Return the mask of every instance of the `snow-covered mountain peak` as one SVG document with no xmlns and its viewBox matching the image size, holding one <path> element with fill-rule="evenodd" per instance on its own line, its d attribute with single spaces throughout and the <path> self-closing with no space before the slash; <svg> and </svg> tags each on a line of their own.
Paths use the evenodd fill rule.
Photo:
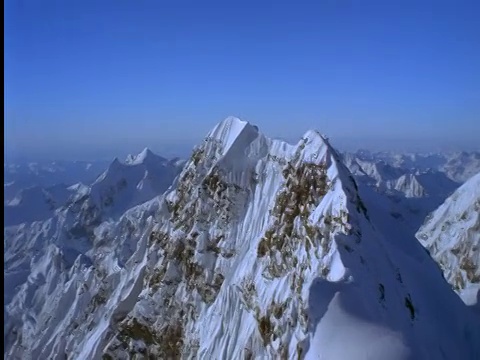
<svg viewBox="0 0 480 360">
<path fill-rule="evenodd" d="M 114 160 L 103 174 L 98 177 L 90 187 L 89 198 L 97 208 L 104 209 L 106 213 L 116 217 L 120 216 L 128 209 L 163 193 L 167 187 L 171 184 L 172 179 L 177 175 L 180 169 L 174 162 L 170 162 L 145 148 L 141 153 L 135 156 L 128 156 L 126 163 L 121 163 L 116 157 Z"/>
<path fill-rule="evenodd" d="M 445 277 L 465 302 L 470 305 L 476 304 L 480 311 L 480 306 L 477 302 L 480 295 L 480 172 L 468 180 L 451 195 L 440 207 L 427 217 L 425 224 L 421 227 L 417 234 L 419 241 L 428 249 L 432 256 L 438 263 L 444 273 Z"/>
<path fill-rule="evenodd" d="M 401 251 L 403 245 L 392 246 L 373 226 L 351 175 L 339 160 L 335 151 L 319 133 L 310 131 L 295 145 L 268 138 L 238 119 L 228 119 L 216 127 L 194 152 L 171 190 L 165 195 L 165 204 L 151 235 L 144 280 L 149 285 L 141 291 L 138 301 L 120 325 L 120 333 L 129 333 L 138 327 L 159 338 L 154 345 L 140 345 L 149 355 L 162 357 L 209 358 L 313 358 L 320 355 L 333 359 L 377 357 L 401 359 L 429 354 L 433 359 L 443 352 L 454 353 L 461 339 L 457 338 L 439 350 L 430 335 L 442 336 L 451 330 L 451 320 L 437 320 L 439 314 L 453 308 L 463 319 L 461 304 L 435 269 L 427 267 L 422 276 L 417 275 L 419 266 Z M 133 343 L 121 336 L 114 336 L 106 345 L 103 341 L 99 346 L 112 357 L 122 357 L 126 348 L 131 350 Z M 171 336 L 178 345 L 174 348 L 163 347 L 164 342 Z M 344 347 L 343 331 L 348 331 L 350 347 Z M 416 256 L 426 260 L 426 255 L 419 245 Z M 434 306 L 429 306 L 441 294 L 442 301 Z M 463 343 L 464 354 L 468 354 L 471 346 Z M 375 348 L 365 349 L 365 343 L 376 343 Z M 380 341 L 374 334 L 390 334 Z M 355 298 L 357 304 L 349 303 L 348 298 Z"/>
<path fill-rule="evenodd" d="M 321 145 L 325 144 L 330 146 L 329 144 L 326 136 L 322 134 L 317 130 L 316 130 L 311 129 L 306 131 L 302 138 L 306 140 L 306 143 L 313 145 Z"/>
<path fill-rule="evenodd" d="M 226 156 L 230 149 L 233 153 L 232 156 L 236 156 L 234 152 L 243 150 L 246 144 L 250 143 L 252 139 L 258 136 L 258 128 L 252 125 L 248 121 L 243 121 L 236 117 L 230 116 L 219 123 L 210 131 L 204 141 L 205 142 L 211 142 L 219 156 Z M 219 144 L 222 146 L 215 146 Z"/>
<path fill-rule="evenodd" d="M 270 149 L 270 156 L 267 160 L 275 160 L 278 156 L 285 157 L 285 160 L 290 160 L 294 157 L 298 160 L 307 161 L 318 163 L 324 158 L 327 151 L 333 152 L 338 161 L 338 156 L 329 144 L 325 137 L 315 130 L 311 130 L 307 131 L 297 144 L 290 144 L 280 140 L 270 139 L 266 137 L 259 131 L 258 127 L 238 118 L 232 116 L 227 118 L 215 126 L 208 134 L 201 145 L 196 148 L 191 159 L 195 165 L 200 158 L 209 158 L 214 159 L 213 163 L 207 162 L 210 167 L 214 164 L 218 164 L 227 168 L 248 166 L 252 159 L 257 159 L 268 154 Z"/>
<path fill-rule="evenodd" d="M 115 157 L 112 162 L 109 166 L 109 168 L 118 168 L 122 166 L 122 164 L 118 158 L 119 157 Z"/>
<path fill-rule="evenodd" d="M 421 197 L 426 196 L 426 191 L 423 186 L 419 182 L 417 176 L 413 174 L 404 174 L 397 179 L 393 181 L 386 181 L 386 187 L 402 193 L 408 198 L 417 198 Z"/>
<path fill-rule="evenodd" d="M 88 186 L 80 182 L 75 184 L 74 184 L 68 187 L 68 190 L 73 191 L 81 192 L 85 192 L 88 187 Z"/>
<path fill-rule="evenodd" d="M 233 116 L 229 116 L 217 124 L 208 132 L 207 137 L 211 137 L 220 140 L 228 142 L 228 141 L 233 142 L 236 137 L 241 133 L 243 129 L 247 127 L 251 127 L 257 130 L 256 128 L 247 121 L 242 120 L 237 117 Z"/>
<path fill-rule="evenodd" d="M 246 122 L 230 117 L 218 124 L 195 150 L 174 183 L 165 194 L 128 210 L 117 219 L 104 222 L 86 230 L 75 228 L 76 240 L 63 243 L 84 245 L 73 250 L 59 249 L 33 259 L 36 277 L 22 287 L 7 305 L 6 355 L 12 358 L 54 358 L 68 354 L 79 359 L 132 358 L 139 354 L 144 358 L 225 359 L 403 359 L 474 358 L 479 353 L 475 341 L 479 330 L 467 309 L 450 288 L 424 250 L 414 238 L 403 237 L 398 243 L 396 237 L 381 232 L 359 195 L 355 181 L 325 137 L 311 130 L 295 144 L 270 139 Z M 7 229 L 4 234 L 9 243 L 21 244 L 47 236 L 56 237 L 63 218 L 56 225 L 47 222 L 23 229 Z M 143 190 L 152 170 L 136 164 L 128 169 L 142 169 L 135 190 Z M 7 258 L 10 264 L 20 261 L 13 255 Z M 102 184 L 111 183 L 110 174 L 102 179 Z M 18 273 L 8 272 L 12 283 Z"/>
<path fill-rule="evenodd" d="M 138 165 L 142 163 L 151 162 L 167 162 L 167 160 L 155 154 L 148 148 L 144 148 L 139 154 L 135 155 L 128 155 L 125 161 L 125 164 L 130 165 Z"/>
</svg>

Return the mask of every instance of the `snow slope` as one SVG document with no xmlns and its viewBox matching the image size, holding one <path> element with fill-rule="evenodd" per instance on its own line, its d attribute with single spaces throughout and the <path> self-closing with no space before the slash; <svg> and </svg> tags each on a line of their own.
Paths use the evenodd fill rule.
<svg viewBox="0 0 480 360">
<path fill-rule="evenodd" d="M 95 234 L 104 222 L 115 224 L 113 219 L 118 219 L 128 208 L 152 199 L 166 190 L 180 170 L 176 163 L 168 161 L 155 155 L 149 151 L 145 151 L 147 156 L 133 164 L 122 164 L 116 159 L 90 187 L 78 184 L 67 187 L 57 186 L 46 189 L 38 187 L 24 191 L 5 208 L 4 222 L 6 226 L 4 230 L 4 293 L 5 309 L 9 306 L 17 306 L 10 303 L 15 297 L 23 302 L 39 301 L 37 310 L 42 309 L 43 303 L 48 297 L 40 296 L 42 286 L 48 286 L 48 295 L 56 285 L 59 293 L 63 293 L 66 279 L 71 275 L 65 275 L 65 271 L 85 262 L 90 265 L 103 245 L 105 234 L 101 231 L 99 240 Z M 108 250 L 112 253 L 121 255 L 118 261 L 122 261 L 132 254 L 131 244 L 127 243 L 120 247 L 114 246 Z M 46 304 L 45 314 L 56 313 L 49 308 L 50 304 Z M 53 277 L 53 283 L 46 283 L 47 277 Z M 122 236 L 128 236 L 128 231 Z"/>
<path fill-rule="evenodd" d="M 470 153 L 466 152 L 461 152 L 452 155 L 448 157 L 447 161 L 440 169 L 452 179 L 456 181 L 464 182 L 480 171 L 480 152 L 474 152 Z"/>
<path fill-rule="evenodd" d="M 116 158 L 107 168 L 93 183 L 87 186 L 80 183 L 69 186 L 63 184 L 59 184 L 48 187 L 36 186 L 21 190 L 15 197 L 4 205 L 4 220 L 5 226 L 15 225 L 48 219 L 53 216 L 56 210 L 67 205 L 78 204 L 83 201 L 86 207 L 96 208 L 99 216 L 117 218 L 130 208 L 149 200 L 165 191 L 184 165 L 177 159 L 170 161 L 154 154 L 148 149 L 144 149 L 139 155 L 129 155 L 123 164 Z"/>
<path fill-rule="evenodd" d="M 68 215 L 44 222 L 5 230 L 5 240 L 13 250 L 6 266 L 23 261 L 16 246 L 27 243 L 31 248 L 40 243 L 39 254 L 31 259 L 31 270 L 27 281 L 6 305 L 5 354 L 7 358 L 38 359 L 64 358 L 67 354 L 75 359 L 132 358 L 134 354 L 157 358 L 242 359 L 261 358 L 354 359 L 477 359 L 480 355 L 480 319 L 455 295 L 432 260 L 413 236 L 404 236 L 394 217 L 384 218 L 373 197 L 361 198 L 355 181 L 327 140 L 315 131 L 308 131 L 296 145 L 266 138 L 250 123 L 231 117 L 218 124 L 194 151 L 191 158 L 166 194 L 126 211 L 119 219 L 91 223 L 86 209 L 79 208 L 78 216 L 83 220 L 76 232 L 68 237 Z"/>
<path fill-rule="evenodd" d="M 139 154 L 135 156 L 129 155 L 123 164 L 117 158 L 111 163 L 106 171 L 96 179 L 96 180 L 90 187 L 89 200 L 92 206 L 96 207 L 102 211 L 103 217 L 108 216 L 117 218 L 130 208 L 149 200 L 162 193 L 169 187 L 181 168 L 176 165 L 176 160 L 170 161 L 155 154 L 146 148 Z"/>
<path fill-rule="evenodd" d="M 427 219 L 417 234 L 418 239 L 428 250 L 441 267 L 445 277 L 466 304 L 473 305 L 478 303 L 480 284 L 480 172 L 466 182 L 437 209 Z"/>
</svg>

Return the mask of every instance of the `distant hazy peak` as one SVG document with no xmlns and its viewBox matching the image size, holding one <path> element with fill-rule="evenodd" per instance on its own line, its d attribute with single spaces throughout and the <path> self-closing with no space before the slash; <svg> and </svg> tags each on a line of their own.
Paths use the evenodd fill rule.
<svg viewBox="0 0 480 360">
<path fill-rule="evenodd" d="M 137 165 L 143 163 L 152 159 L 160 159 L 164 160 L 164 159 L 157 155 L 153 153 L 150 149 L 146 147 L 140 153 L 136 155 L 132 155 L 132 154 L 128 155 L 126 159 L 125 164 L 130 165 Z"/>
</svg>

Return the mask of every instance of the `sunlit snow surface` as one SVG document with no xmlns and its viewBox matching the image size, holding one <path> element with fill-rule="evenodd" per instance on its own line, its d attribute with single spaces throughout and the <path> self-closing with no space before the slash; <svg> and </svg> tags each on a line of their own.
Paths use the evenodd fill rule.
<svg viewBox="0 0 480 360">
<path fill-rule="evenodd" d="M 467 305 L 476 305 L 480 309 L 478 302 L 480 286 L 480 173 L 471 178 L 457 190 L 435 211 L 428 217 L 425 223 L 420 229 L 417 234 L 418 239 L 430 252 L 442 269 L 447 279 L 460 295 Z"/>
<path fill-rule="evenodd" d="M 300 358 L 319 359 L 479 359 L 480 319 L 453 292 L 436 265 L 420 244 L 377 204 L 375 194 L 359 193 L 353 178 L 335 151 L 317 131 L 309 131 L 294 145 L 266 138 L 252 124 L 230 117 L 215 127 L 195 151 L 166 194 L 132 208 L 117 219 L 111 209 L 100 223 L 90 221 L 92 209 L 72 206 L 46 221 L 5 229 L 6 269 L 28 269 L 28 277 L 6 302 L 5 357 L 15 359 L 50 359 L 71 356 L 76 359 L 100 359 L 105 352 L 115 359 L 129 359 L 133 353 L 143 352 L 157 358 L 166 358 L 169 352 L 180 351 L 175 358 L 238 359 L 252 356 L 256 359 Z M 326 169 L 325 194 L 313 186 L 302 188 L 300 180 L 315 183 L 321 175 L 319 169 Z M 113 164 L 102 179 L 115 179 L 120 164 Z M 119 201 L 123 211 L 133 197 L 129 195 Z M 299 190 L 318 195 L 306 202 Z M 283 203 L 288 204 L 279 215 L 275 210 Z M 300 209 L 291 204 L 303 202 Z M 171 337 L 166 347 L 166 333 Z M 101 197 L 92 191 L 94 200 Z"/>
</svg>

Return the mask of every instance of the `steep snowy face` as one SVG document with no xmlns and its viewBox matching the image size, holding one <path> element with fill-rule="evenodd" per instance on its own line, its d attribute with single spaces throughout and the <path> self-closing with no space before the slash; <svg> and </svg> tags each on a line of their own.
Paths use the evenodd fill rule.
<svg viewBox="0 0 480 360">
<path fill-rule="evenodd" d="M 36 262 L 28 282 L 7 306 L 6 355 L 10 358 L 54 358 L 69 355 L 81 359 L 130 359 L 136 354 L 153 358 L 248 359 L 255 358 L 399 359 L 478 358 L 480 350 L 475 340 L 480 336 L 480 320 L 458 298 L 415 238 L 390 236 L 382 230 L 358 194 L 356 183 L 328 142 L 317 131 L 308 131 L 296 145 L 268 139 L 253 125 L 232 117 L 218 124 L 195 150 L 167 194 L 129 210 L 117 220 L 96 225 L 88 234 L 87 249 L 75 257 L 65 251 L 50 251 Z M 53 232 L 65 227 L 59 223 L 54 226 L 44 223 L 41 229 L 14 229 L 5 238 L 24 236 L 28 240 L 38 236 L 58 238 Z M 67 243 L 82 243 L 78 240 L 65 239 Z"/>
<path fill-rule="evenodd" d="M 295 145 L 267 139 L 252 125 L 230 117 L 217 126 L 194 152 L 171 192 L 165 196 L 165 203 L 158 217 L 159 224 L 150 235 L 142 289 L 132 310 L 113 322 L 115 331 L 101 339 L 96 338 L 95 347 L 90 353 L 84 350 L 83 355 L 106 353 L 115 358 L 127 358 L 134 352 L 164 358 L 299 358 L 325 357 L 330 359 L 361 358 L 385 359 L 436 358 L 444 354 L 457 356 L 459 349 L 466 358 L 473 356 L 475 343 L 469 338 L 478 332 L 478 321 L 470 323 L 465 307 L 453 293 L 432 263 L 427 263 L 422 275 L 417 273 L 428 257 L 419 245 L 415 260 L 410 259 L 399 244 L 395 246 L 382 238 L 368 218 L 368 213 L 357 193 L 353 179 L 326 140 L 316 132 L 310 131 Z M 453 334 L 468 333 L 467 338 L 451 334 L 453 325 Z M 437 338 L 446 339 L 440 347 Z"/>
<path fill-rule="evenodd" d="M 5 224 L 18 213 L 11 209 L 31 209 L 36 221 L 15 226 L 7 226 L 4 230 L 4 290 L 5 340 L 8 345 L 11 339 L 21 338 L 11 354 L 12 358 L 27 358 L 36 354 L 43 358 L 54 358 L 59 352 L 51 347 L 58 333 L 73 333 L 84 338 L 83 334 L 73 331 L 74 323 L 109 290 L 127 291 L 121 285 L 121 269 L 136 250 L 138 238 L 144 233 L 139 230 L 133 231 L 134 223 L 144 231 L 149 231 L 147 220 L 149 209 L 157 206 L 155 201 L 140 206 L 143 217 L 138 217 L 135 209 L 124 214 L 126 209 L 162 194 L 171 183 L 179 171 L 178 165 L 151 154 L 140 162 L 128 166 L 116 161 L 90 186 L 79 184 L 65 188 L 70 195 L 64 205 L 45 213 L 39 212 L 42 208 L 32 201 L 39 196 L 20 196 L 18 202 L 6 209 Z M 58 186 L 48 190 L 48 194 L 55 194 L 57 198 L 63 194 Z M 43 199 L 46 193 L 43 188 L 34 192 Z M 25 212 L 21 212 L 22 222 L 15 218 L 15 224 L 27 221 Z M 30 352 L 23 354 L 26 345 Z M 113 280 L 107 280 L 113 272 Z"/>
<path fill-rule="evenodd" d="M 379 184 L 385 181 L 396 179 L 400 177 L 405 174 L 405 171 L 400 168 L 396 168 L 382 161 L 373 162 L 365 161 L 358 160 L 358 162 L 364 172 L 369 176 L 375 180 Z"/>
<path fill-rule="evenodd" d="M 154 154 L 150 149 L 146 148 L 143 151 L 136 155 L 128 155 L 126 159 L 125 164 L 130 165 L 138 165 L 144 163 L 153 163 L 167 165 L 169 161 L 166 159 Z"/>
<path fill-rule="evenodd" d="M 426 247 L 442 269 L 445 277 L 466 304 L 472 305 L 478 302 L 480 283 L 480 172 L 466 182 L 437 209 L 428 218 L 417 234 L 419 241 Z"/>
<path fill-rule="evenodd" d="M 149 200 L 165 191 L 172 182 L 175 177 L 181 170 L 175 163 L 156 155 L 146 148 L 139 154 L 135 156 L 129 155 L 125 163 L 121 163 L 117 158 L 112 162 L 108 168 L 91 186 L 88 200 L 90 206 L 94 206 L 102 212 L 104 217 L 109 216 L 117 218 L 130 208 Z"/>
<path fill-rule="evenodd" d="M 158 209 L 158 203 L 155 199 L 128 211 L 116 222 L 104 222 L 99 225 L 89 223 L 87 213 L 83 223 L 72 223 L 70 213 L 60 213 L 46 221 L 5 228 L 4 233 L 5 258 L 4 277 L 5 284 L 4 293 L 4 327 L 5 357 L 11 359 L 55 359 L 64 358 L 72 354 L 72 348 L 98 333 L 108 331 L 109 320 L 132 306 L 139 292 L 136 280 L 142 278 L 141 269 L 138 265 L 145 252 L 146 239 L 152 230 L 153 221 L 152 216 Z M 86 348 L 92 347 L 86 342 Z M 85 357 L 73 356 L 80 359 Z"/>
<path fill-rule="evenodd" d="M 149 149 L 145 149 L 139 154 L 135 156 L 130 155 L 124 164 L 115 159 L 101 175 L 88 187 L 80 183 L 70 186 L 59 184 L 47 187 L 36 186 L 20 190 L 16 196 L 4 205 L 4 218 L 5 226 L 9 226 L 45 220 L 53 216 L 56 210 L 65 206 L 70 207 L 74 206 L 90 210 L 94 209 L 97 216 L 104 218 L 110 217 L 117 218 L 130 208 L 151 199 L 165 191 L 182 168 L 183 164 L 177 160 L 170 161 L 152 153 Z"/>
<path fill-rule="evenodd" d="M 403 194 L 408 198 L 418 198 L 426 196 L 426 191 L 422 185 L 420 184 L 415 175 L 411 174 L 405 174 L 394 180 L 390 180 L 386 181 L 386 188 L 390 190 L 394 190 Z"/>
<path fill-rule="evenodd" d="M 450 178 L 456 181 L 463 182 L 467 180 L 480 171 L 480 152 L 473 152 L 469 153 L 465 152 L 454 154 L 449 157 L 447 162 L 440 169 L 445 172 Z"/>
</svg>

